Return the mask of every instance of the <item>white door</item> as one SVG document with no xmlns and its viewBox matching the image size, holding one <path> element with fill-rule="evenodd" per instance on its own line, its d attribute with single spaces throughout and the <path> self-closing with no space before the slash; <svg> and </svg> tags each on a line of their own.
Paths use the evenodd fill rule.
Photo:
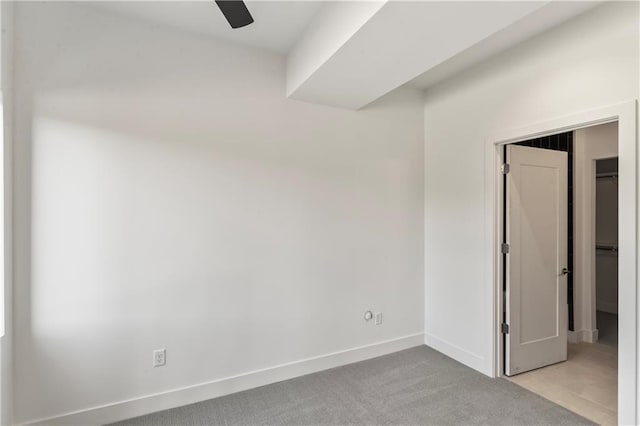
<svg viewBox="0 0 640 426">
<path fill-rule="evenodd" d="M 508 145 L 507 150 L 507 160 L 510 168 L 506 180 L 506 240 L 509 245 L 509 251 L 506 257 L 506 320 L 509 327 L 506 337 L 505 372 L 509 376 L 566 360 L 567 356 L 567 233 L 567 152 Z"/>
</svg>

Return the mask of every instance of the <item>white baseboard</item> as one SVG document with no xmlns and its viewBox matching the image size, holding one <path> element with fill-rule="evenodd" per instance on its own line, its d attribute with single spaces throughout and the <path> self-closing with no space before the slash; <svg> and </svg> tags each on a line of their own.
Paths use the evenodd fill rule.
<svg viewBox="0 0 640 426">
<path fill-rule="evenodd" d="M 23 424 L 28 425 L 88 425 L 105 424 L 202 401 L 245 390 L 340 366 L 373 358 L 424 344 L 424 333 L 418 333 L 398 338 L 306 359 L 194 385 L 136 398 L 103 405 L 60 415 L 31 421 Z"/>
<path fill-rule="evenodd" d="M 575 343 L 584 342 L 593 343 L 597 342 L 598 338 L 598 329 L 591 330 L 585 329 L 574 331 L 568 331 L 567 339 L 569 343 Z"/>
<path fill-rule="evenodd" d="M 567 339 L 568 343 L 578 343 L 578 333 L 574 332 L 576 331 L 568 330 Z"/>
<path fill-rule="evenodd" d="M 484 357 L 478 354 L 469 351 L 430 333 L 425 333 L 425 344 L 467 366 L 487 375 L 491 375 L 491 372 L 486 372 Z"/>
</svg>

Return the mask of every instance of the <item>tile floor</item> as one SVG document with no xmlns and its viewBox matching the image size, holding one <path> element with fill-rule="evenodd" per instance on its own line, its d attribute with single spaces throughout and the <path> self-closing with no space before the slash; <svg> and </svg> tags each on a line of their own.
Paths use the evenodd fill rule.
<svg viewBox="0 0 640 426">
<path fill-rule="evenodd" d="M 568 345 L 568 361 L 560 363 L 511 377 L 510 381 L 552 401 L 590 420 L 603 425 L 617 425 L 617 347 L 598 343 L 579 343 Z"/>
</svg>

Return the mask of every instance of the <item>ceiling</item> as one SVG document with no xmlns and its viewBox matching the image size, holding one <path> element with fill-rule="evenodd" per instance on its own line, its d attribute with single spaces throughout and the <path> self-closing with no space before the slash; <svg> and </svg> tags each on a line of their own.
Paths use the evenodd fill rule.
<svg viewBox="0 0 640 426">
<path fill-rule="evenodd" d="M 582 13 L 599 4 L 602 0 L 563 1 L 543 0 L 503 1 L 430 1 L 376 0 L 372 1 L 246 0 L 247 6 L 256 21 L 252 25 L 232 30 L 213 0 L 110 1 L 86 2 L 104 11 L 153 24 L 167 26 L 214 39 L 222 40 L 287 56 L 287 96 L 299 100 L 351 109 L 359 109 L 392 90 L 405 84 L 424 89 L 485 59 L 495 55 Z"/>
<path fill-rule="evenodd" d="M 92 6 L 118 14 L 156 24 L 165 25 L 182 30 L 276 53 L 286 54 L 308 26 L 322 5 L 322 1 L 245 1 L 255 20 L 254 24 L 238 29 L 231 29 L 218 8 L 213 1 L 117 1 L 87 2 Z"/>
<path fill-rule="evenodd" d="M 475 43 L 471 48 L 464 50 L 431 68 L 408 82 L 407 85 L 424 89 L 429 88 L 448 77 L 519 44 L 595 7 L 601 4 L 602 0 L 582 0 L 580 1 L 553 1 L 510 26 L 506 27 Z"/>
<path fill-rule="evenodd" d="M 516 45 L 596 6 L 599 2 L 538 0 L 532 1 L 383 1 L 372 11 L 367 2 L 335 2 L 325 5 L 308 30 L 287 57 L 287 95 L 298 100 L 350 109 L 359 109 L 408 82 L 415 87 L 426 88 L 481 61 Z"/>
</svg>

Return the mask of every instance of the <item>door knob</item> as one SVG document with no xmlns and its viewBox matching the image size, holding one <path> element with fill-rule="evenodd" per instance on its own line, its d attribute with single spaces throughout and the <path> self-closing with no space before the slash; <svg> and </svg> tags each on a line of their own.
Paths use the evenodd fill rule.
<svg viewBox="0 0 640 426">
<path fill-rule="evenodd" d="M 567 275 L 571 273 L 571 272 L 568 268 L 564 267 L 561 271 L 561 275 Z"/>
</svg>

